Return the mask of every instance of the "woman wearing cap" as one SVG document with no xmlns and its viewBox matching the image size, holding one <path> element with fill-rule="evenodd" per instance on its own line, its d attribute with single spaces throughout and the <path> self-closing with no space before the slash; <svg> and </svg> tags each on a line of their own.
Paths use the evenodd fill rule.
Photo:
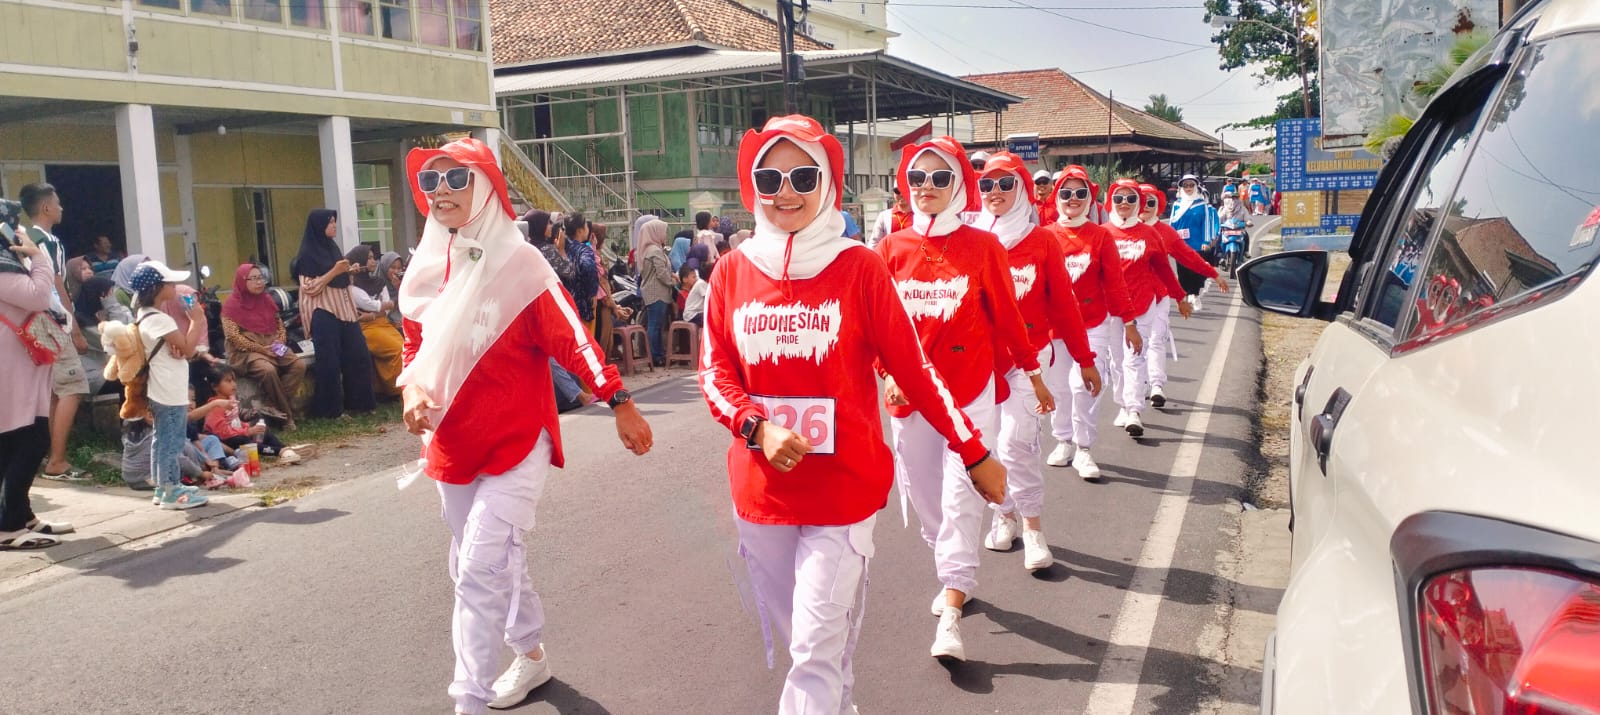
<svg viewBox="0 0 1600 715">
<path fill-rule="evenodd" d="M 841 144 L 812 118 L 795 115 L 774 118 L 760 131 L 745 134 L 737 165 L 744 205 L 754 214 L 755 233 L 715 266 L 707 299 L 700 383 L 714 418 L 735 435 L 728 454 L 729 477 L 741 547 L 754 585 L 764 632 L 770 623 L 793 659 L 780 700 L 779 713 L 831 715 L 853 712 L 851 655 L 859 632 L 876 511 L 884 507 L 894 468 L 881 432 L 873 368 L 875 361 L 899 381 L 908 401 L 926 410 L 934 432 L 972 467 L 970 480 L 997 500 L 1004 491 L 1004 470 L 988 455 L 973 424 L 951 402 L 948 391 L 925 358 L 883 263 L 861 244 L 844 237 L 840 207 L 844 160 Z"/>
<path fill-rule="evenodd" d="M 992 449 L 996 424 L 995 349 L 1007 351 L 1012 364 L 1026 373 L 1037 401 L 1049 411 L 1054 401 L 1044 384 L 1036 350 L 1031 343 L 1014 295 L 1006 252 L 994 235 L 963 223 L 962 212 L 978 215 L 977 180 L 958 141 L 945 136 L 905 148 L 897 177 L 903 192 L 912 196 L 913 227 L 890 235 L 876 247 L 895 279 L 902 303 L 916 328 L 924 352 L 948 384 L 953 400 L 971 417 Z M 965 659 L 958 623 L 963 605 L 976 585 L 985 496 L 974 490 L 963 468 L 973 466 L 966 456 L 949 450 L 924 412 L 913 407 L 893 377 L 886 380 L 885 396 L 893 429 L 897 471 L 903 506 L 907 498 L 917 515 L 924 540 L 933 550 L 937 575 L 943 588 L 933 601 L 932 612 L 941 618 L 932 652 L 936 657 Z"/>
<path fill-rule="evenodd" d="M 1165 213 L 1165 193 L 1152 184 L 1139 184 L 1144 201 L 1140 219 L 1155 232 L 1163 248 L 1177 263 L 1177 279 L 1185 294 L 1175 295 L 1165 294 L 1159 299 L 1156 314 L 1155 332 L 1150 339 L 1154 348 L 1147 356 L 1148 398 L 1153 407 L 1163 407 L 1166 402 L 1164 386 L 1167 379 L 1166 366 L 1169 349 L 1175 350 L 1171 329 L 1170 316 L 1173 302 L 1180 302 L 1179 311 L 1187 319 L 1194 306 L 1190 298 L 1196 294 L 1207 278 L 1217 281 L 1223 293 L 1229 292 L 1228 282 L 1201 256 L 1187 245 L 1172 227 L 1160 219 Z M 1198 283 L 1193 279 L 1185 281 L 1186 274 L 1198 279 Z"/>
<path fill-rule="evenodd" d="M 1109 218 L 1104 224 L 1117 246 L 1133 312 L 1136 317 L 1127 324 L 1135 326 L 1139 334 L 1147 337 L 1155 335 L 1162 297 L 1182 292 L 1159 237 L 1139 216 L 1144 200 L 1137 181 L 1124 178 L 1113 183 L 1106 207 Z M 1147 350 L 1132 351 L 1122 354 L 1113 349 L 1113 369 L 1122 369 L 1120 403 L 1122 409 L 1113 425 L 1124 428 L 1131 437 L 1142 437 L 1144 430 L 1141 416 L 1146 387 L 1145 381 Z M 1186 318 L 1189 313 L 1187 305 L 1179 307 Z M 1158 350 L 1162 348 L 1151 339 L 1151 346 Z"/>
<path fill-rule="evenodd" d="M 1056 224 L 1047 227 L 1060 246 L 1082 318 L 1098 372 L 1108 382 L 1117 377 L 1110 358 L 1126 344 L 1134 353 L 1142 350 L 1142 338 L 1132 321 L 1133 313 L 1114 240 L 1105 229 L 1087 219 L 1099 191 L 1083 167 L 1074 165 L 1065 168 L 1054 193 L 1060 218 Z M 1072 361 L 1056 361 L 1048 368 L 1047 383 L 1056 394 L 1070 395 L 1066 409 L 1058 409 L 1051 419 L 1051 433 L 1058 443 L 1045 462 L 1056 467 L 1072 466 L 1084 480 L 1095 480 L 1101 472 L 1090 451 L 1098 436 L 1096 419 L 1101 391 L 1091 389 L 1084 371 Z M 1066 351 L 1065 344 L 1058 341 L 1052 343 L 1058 352 Z"/>
<path fill-rule="evenodd" d="M 179 456 L 187 439 L 187 417 L 189 410 L 189 368 L 187 360 L 195 355 L 198 345 L 206 338 L 202 322 L 204 304 L 197 302 L 188 307 L 188 328 L 181 331 L 175 320 L 157 307 L 176 296 L 176 286 L 189 278 L 189 272 L 174 271 L 157 261 L 150 261 L 138 266 L 129 281 L 138 310 L 135 318 L 142 353 L 148 357 L 146 390 L 154 426 L 154 440 L 152 444 L 152 474 L 156 482 L 156 501 L 162 509 L 187 509 L 202 506 L 209 500 L 195 487 L 181 484 Z"/>
<path fill-rule="evenodd" d="M 1038 225 L 1042 227 L 1053 225 L 1060 219 L 1053 193 L 1054 180 L 1049 172 L 1042 170 L 1037 170 L 1032 176 L 1032 181 L 1034 188 L 1034 195 L 1038 221 Z"/>
<path fill-rule="evenodd" d="M 1041 365 L 1071 361 L 1082 372 L 1088 391 L 1099 394 L 1100 379 L 1065 264 L 1059 243 L 1046 230 L 1033 226 L 1028 176 L 1024 162 L 1012 152 L 998 152 L 990 158 L 978 182 L 983 208 L 977 227 L 995 234 L 1007 251 L 1011 278 L 1030 341 Z M 1031 375 L 1013 366 L 1004 351 L 997 351 L 997 371 L 1004 394 L 999 409 L 998 456 L 1007 471 L 1008 498 L 996 508 L 992 525 L 984 539 L 986 549 L 1009 551 L 1018 535 L 1020 513 L 1024 566 L 1031 571 L 1045 569 L 1054 561 L 1043 534 L 1040 520 L 1045 489 L 1040 460 L 1040 416 L 1055 405 L 1039 403 L 1031 387 Z M 1057 353 L 1052 339 L 1062 341 L 1067 350 Z"/>
<path fill-rule="evenodd" d="M 427 217 L 422 239 L 399 288 L 407 366 L 398 381 L 404 388 L 404 418 L 411 433 L 423 435 L 424 472 L 437 483 L 452 541 L 449 562 L 455 589 L 453 632 L 456 655 L 455 679 L 449 689 L 458 713 L 481 715 L 487 707 L 512 707 L 551 676 L 542 644 L 543 610 L 526 569 L 522 535 L 532 527 L 548 468 L 564 464 L 549 365 L 553 357 L 614 409 L 618 435 L 625 447 L 639 455 L 651 448 L 651 431 L 602 352 L 577 318 L 575 306 L 546 261 L 516 228 L 504 178 L 488 146 L 468 137 L 435 149 L 413 149 L 406 160 L 416 202 Z M 514 662 L 497 681 L 502 642 L 515 649 Z"/>
<path fill-rule="evenodd" d="M 370 413 L 376 406 L 372 358 L 359 322 L 360 313 L 348 289 L 351 284 L 350 274 L 362 269 L 348 261 L 334 239 L 338 234 L 337 212 L 327 209 L 317 209 L 309 212 L 300 251 L 291 264 L 291 273 L 300 285 L 299 300 L 303 323 L 314 346 L 314 392 L 311 411 L 313 416 L 331 418 L 342 416 L 346 410 Z"/>
<path fill-rule="evenodd" d="M 1219 224 L 1215 209 L 1209 204 L 1196 176 L 1189 173 L 1181 178 L 1168 222 L 1191 249 L 1206 255 L 1214 244 L 1219 232 Z"/>
</svg>

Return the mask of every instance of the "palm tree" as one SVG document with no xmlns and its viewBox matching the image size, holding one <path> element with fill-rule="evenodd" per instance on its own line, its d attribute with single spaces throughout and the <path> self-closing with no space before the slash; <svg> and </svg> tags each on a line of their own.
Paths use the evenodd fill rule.
<svg viewBox="0 0 1600 715">
<path fill-rule="evenodd" d="M 1181 122 L 1183 118 L 1183 112 L 1180 108 L 1170 103 L 1165 94 L 1152 94 L 1149 98 L 1149 102 L 1143 107 L 1143 111 L 1159 118 L 1172 122 Z"/>
</svg>

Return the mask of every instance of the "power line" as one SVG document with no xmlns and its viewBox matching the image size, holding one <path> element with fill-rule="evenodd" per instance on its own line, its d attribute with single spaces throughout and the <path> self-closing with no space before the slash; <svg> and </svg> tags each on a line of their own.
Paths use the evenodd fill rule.
<svg viewBox="0 0 1600 715">
<path fill-rule="evenodd" d="M 1205 50 L 1211 48 L 1207 47 L 1199 47 L 1197 48 L 1183 51 L 1169 55 L 1128 63 L 1085 70 L 1068 71 L 1068 74 L 1077 75 L 1108 71 L 1163 61 Z"/>
<path fill-rule="evenodd" d="M 901 20 L 905 24 L 907 29 L 943 50 L 948 54 L 954 54 L 934 42 L 926 35 L 913 26 L 908 18 L 889 7 L 888 12 Z M 1016 68 L 1023 68 L 1012 58 L 1008 58 L 991 52 L 978 45 L 965 44 L 966 49 L 974 50 Z M 968 43 L 968 40 L 951 35 L 935 27 L 924 27 L 958 43 Z M 981 69 L 974 65 L 964 62 L 968 66 L 975 69 Z"/>
<path fill-rule="evenodd" d="M 1200 44 L 1188 42 L 1132 31 L 1063 14 L 1052 9 L 1031 5 L 1020 0 L 1011 0 L 1014 4 L 1022 7 L 1039 11 L 1071 21 L 1123 34 L 1175 44 L 1194 47 L 1207 48 L 1212 46 L 1208 44 Z"/>
<path fill-rule="evenodd" d="M 1203 98 L 1217 91 L 1243 73 L 1235 71 L 1229 73 L 1227 77 L 1221 82 L 1204 92 L 1184 102 L 1180 102 L 1177 106 L 1184 106 Z"/>
</svg>

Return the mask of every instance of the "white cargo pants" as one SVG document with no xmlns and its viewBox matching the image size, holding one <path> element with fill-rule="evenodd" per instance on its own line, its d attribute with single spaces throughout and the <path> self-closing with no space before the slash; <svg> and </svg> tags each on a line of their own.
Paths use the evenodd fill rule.
<svg viewBox="0 0 1600 715">
<path fill-rule="evenodd" d="M 1011 394 L 999 406 L 998 457 L 1007 470 L 1007 499 L 996 508 L 1003 514 L 1020 513 L 1023 517 L 1036 518 L 1042 513 L 1044 489 L 1040 441 L 1041 424 L 1046 417 L 1035 412 L 1038 406 L 1031 379 L 1020 368 L 1012 368 L 1005 377 Z M 1053 342 L 1040 351 L 1038 358 L 1040 365 L 1047 371 L 1054 367 L 1051 361 L 1072 363 L 1072 358 L 1063 348 L 1058 351 Z M 1067 408 L 1064 403 L 1070 396 L 1070 392 L 1051 389 L 1058 403 L 1057 412 Z"/>
<path fill-rule="evenodd" d="M 1091 449 L 1097 438 L 1096 414 L 1102 396 L 1113 389 L 1109 383 L 1115 373 L 1112 363 L 1115 346 L 1121 345 L 1123 334 L 1120 321 L 1109 316 L 1105 321 L 1087 331 L 1090 348 L 1096 353 L 1095 366 L 1106 383 L 1100 396 L 1092 395 L 1083 380 L 1082 370 L 1071 358 L 1062 340 L 1051 341 L 1058 358 L 1046 371 L 1046 384 L 1057 398 L 1057 410 L 1050 416 L 1052 436 L 1059 442 L 1072 443 L 1083 449 Z"/>
<path fill-rule="evenodd" d="M 937 577 L 944 587 L 970 594 L 976 586 L 982 522 L 987 502 L 976 491 L 959 454 L 950 450 L 946 441 L 918 412 L 904 418 L 891 418 L 897 482 L 902 496 L 902 510 L 907 500 L 918 518 L 921 536 L 933 550 Z M 985 390 L 963 409 L 982 436 L 983 443 L 993 451 L 996 441 L 997 423 L 994 385 L 992 379 Z"/>
</svg>

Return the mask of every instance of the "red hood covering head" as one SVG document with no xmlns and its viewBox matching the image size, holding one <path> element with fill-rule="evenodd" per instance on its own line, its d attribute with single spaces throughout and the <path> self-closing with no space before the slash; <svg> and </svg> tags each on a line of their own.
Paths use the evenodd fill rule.
<svg viewBox="0 0 1600 715">
<path fill-rule="evenodd" d="M 986 163 L 982 172 L 979 177 L 989 176 L 997 172 L 1007 171 L 1015 174 L 1022 186 L 1026 187 L 1028 195 L 1032 193 L 1032 179 L 1023 160 L 1019 156 L 1007 151 L 999 151 L 990 156 Z"/>
<path fill-rule="evenodd" d="M 841 143 L 814 119 L 803 115 L 788 115 L 769 119 L 761 131 L 750 130 L 742 137 L 737 164 L 737 173 L 740 184 L 741 200 L 747 211 L 756 212 L 757 193 L 753 184 L 752 176 L 760 151 L 771 140 L 778 137 L 790 137 L 804 142 L 820 144 L 826 153 L 832 176 L 833 186 L 843 188 L 845 159 Z M 842 209 L 842 191 L 835 191 L 834 209 Z"/>
<path fill-rule="evenodd" d="M 939 136 L 929 141 L 908 146 L 903 151 L 895 180 L 903 196 L 910 200 L 911 188 L 906 178 L 906 174 L 915 158 L 924 150 L 933 149 L 948 155 L 948 159 L 954 164 L 951 168 L 956 171 L 958 176 L 966 190 L 966 201 L 962 211 L 971 212 L 980 210 L 980 200 L 976 185 L 977 176 L 971 165 L 963 146 L 951 136 Z"/>
<path fill-rule="evenodd" d="M 407 179 L 411 186 L 415 203 L 424 217 L 430 213 L 429 195 L 423 192 L 417 182 L 416 175 L 437 157 L 446 156 L 468 167 L 479 170 L 489 177 L 501 205 L 508 216 L 515 220 L 516 216 L 509 197 L 506 180 L 493 153 L 487 145 L 475 138 L 467 137 L 450 142 L 436 149 L 415 148 L 407 154 Z"/>
<path fill-rule="evenodd" d="M 1166 214 L 1167 204 L 1165 192 L 1152 184 L 1142 183 L 1138 185 L 1144 200 L 1146 203 L 1151 195 L 1157 199 L 1158 203 L 1156 211 L 1156 216 L 1158 220 Z M 1145 209 L 1141 204 L 1141 215 Z"/>
<path fill-rule="evenodd" d="M 1141 204 L 1136 214 L 1142 211 L 1143 194 L 1139 183 L 1133 179 L 1124 178 L 1115 180 L 1108 188 L 1103 208 L 1108 217 L 1116 215 L 1114 206 L 1111 200 L 1112 195 L 1117 191 L 1124 188 L 1133 190 L 1135 194 L 1139 196 Z"/>
<path fill-rule="evenodd" d="M 1053 186 L 1051 200 L 1055 201 L 1066 180 L 1075 179 L 1085 182 L 1090 190 L 1089 202 L 1091 205 L 1098 201 L 1099 187 L 1089 176 L 1087 171 L 1082 165 L 1070 165 L 1065 168 Z"/>
</svg>

